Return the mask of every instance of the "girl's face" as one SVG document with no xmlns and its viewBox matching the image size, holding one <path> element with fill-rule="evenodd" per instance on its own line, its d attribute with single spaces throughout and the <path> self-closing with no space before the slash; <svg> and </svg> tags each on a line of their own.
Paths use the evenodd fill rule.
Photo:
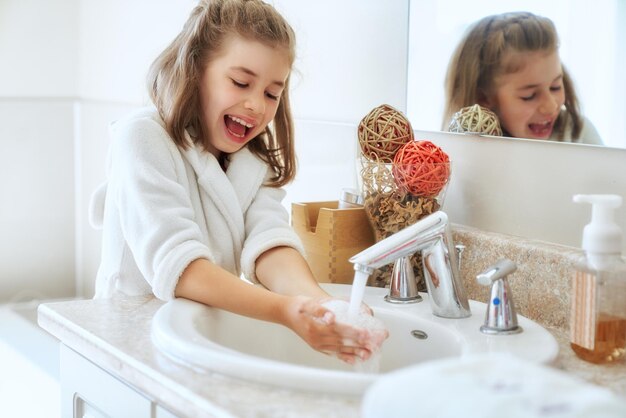
<svg viewBox="0 0 626 418">
<path fill-rule="evenodd" d="M 234 35 L 226 38 L 219 54 L 209 61 L 201 77 L 199 91 L 202 125 L 207 138 L 203 138 L 208 151 L 218 157 L 223 153 L 232 153 L 240 149 L 248 142 L 264 131 L 266 127 L 274 118 L 290 71 L 290 62 L 286 50 L 279 48 L 273 48 L 262 43 Z"/>
<path fill-rule="evenodd" d="M 534 51 L 536 52 L 516 52 L 507 59 L 515 59 L 525 63 L 521 69 L 515 72 L 502 75 L 496 78 L 494 92 L 488 96 L 486 105 L 496 113 L 503 129 L 510 135 L 514 137 L 537 139 L 549 139 L 561 108 L 565 101 L 562 66 L 557 52 Z"/>
</svg>

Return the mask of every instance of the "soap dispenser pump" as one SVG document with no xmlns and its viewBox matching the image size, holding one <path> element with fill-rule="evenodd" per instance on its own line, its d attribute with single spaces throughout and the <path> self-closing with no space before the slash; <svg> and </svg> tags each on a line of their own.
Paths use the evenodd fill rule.
<svg viewBox="0 0 626 418">
<path fill-rule="evenodd" d="M 573 199 L 576 203 L 592 203 L 592 213 L 591 222 L 584 227 L 582 245 L 585 254 L 577 261 L 572 286 L 570 332 L 571 347 L 579 358 L 594 363 L 609 363 L 623 360 L 626 356 L 626 263 L 621 255 L 622 233 L 619 227 L 614 221 L 614 210 L 622 204 L 622 197 L 615 195 L 575 195 Z"/>
</svg>

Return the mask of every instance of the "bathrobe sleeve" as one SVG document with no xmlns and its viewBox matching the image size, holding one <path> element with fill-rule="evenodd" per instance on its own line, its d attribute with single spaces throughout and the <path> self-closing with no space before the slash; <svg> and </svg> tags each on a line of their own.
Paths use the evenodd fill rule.
<svg viewBox="0 0 626 418">
<path fill-rule="evenodd" d="M 187 183 L 181 177 L 185 175 L 184 163 L 177 148 L 161 125 L 153 118 L 145 117 L 114 125 L 112 129 L 112 160 L 109 192 L 113 193 L 112 197 L 119 209 L 121 227 L 124 238 L 141 273 L 151 286 L 156 297 L 166 301 L 173 298 L 176 285 L 180 276 L 189 263 L 198 258 L 204 258 L 214 261 L 209 248 L 202 242 L 200 229 L 195 221 Z"/>
<path fill-rule="evenodd" d="M 286 246 L 294 248 L 304 256 L 305 252 L 300 239 L 290 225 L 288 212 L 281 203 L 286 193 L 282 188 L 274 188 L 261 185 L 246 211 L 245 222 L 246 239 L 244 243 L 241 260 L 242 273 L 251 281 L 258 282 L 255 273 L 255 261 L 264 252 L 272 248 L 280 246 Z"/>
</svg>

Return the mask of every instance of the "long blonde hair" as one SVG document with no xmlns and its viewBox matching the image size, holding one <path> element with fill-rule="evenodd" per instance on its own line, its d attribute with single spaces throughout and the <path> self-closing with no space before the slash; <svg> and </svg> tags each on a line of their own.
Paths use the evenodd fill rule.
<svg viewBox="0 0 626 418">
<path fill-rule="evenodd" d="M 219 53 L 225 39 L 230 35 L 234 34 L 275 47 L 284 48 L 292 65 L 295 58 L 295 33 L 283 17 L 270 5 L 260 0 L 200 0 L 199 4 L 194 8 L 180 33 L 151 65 L 147 79 L 150 96 L 164 122 L 168 133 L 179 147 L 185 148 L 190 145 L 185 138 L 185 129 L 194 133 L 194 138 L 201 138 L 206 141 L 200 120 L 199 82 L 208 62 Z M 245 145 L 254 153 L 270 165 L 274 175 L 269 180 L 268 185 L 274 187 L 284 186 L 295 177 L 296 163 L 293 140 L 293 123 L 290 106 L 288 77 L 273 121 L 264 132 Z"/>
<path fill-rule="evenodd" d="M 494 80 L 500 75 L 514 72 L 520 69 L 520 62 L 502 59 L 508 52 L 557 51 L 559 43 L 555 26 L 550 19 L 527 12 L 511 12 L 482 18 L 470 27 L 454 52 L 448 66 L 445 82 L 446 103 L 442 128 L 446 129 L 454 113 L 464 107 L 481 103 L 494 90 Z M 566 126 L 571 123 L 573 139 L 579 138 L 582 126 L 578 101 L 572 80 L 563 66 L 563 83 L 565 95 L 565 112 L 560 115 L 555 125 L 555 131 L 559 139 L 563 139 Z"/>
</svg>

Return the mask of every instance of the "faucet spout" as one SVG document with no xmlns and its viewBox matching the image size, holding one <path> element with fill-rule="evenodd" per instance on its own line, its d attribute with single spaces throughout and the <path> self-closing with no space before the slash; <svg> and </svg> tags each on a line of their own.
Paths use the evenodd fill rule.
<svg viewBox="0 0 626 418">
<path fill-rule="evenodd" d="M 402 257 L 408 256 L 421 250 L 424 276 L 433 314 L 447 318 L 461 318 L 470 316 L 471 312 L 465 291 L 460 279 L 457 257 L 447 216 L 443 211 L 437 211 L 412 225 L 377 243 L 352 257 L 349 261 L 354 264 L 354 269 L 368 274 L 372 273 L 374 269 L 390 263 Z"/>
<path fill-rule="evenodd" d="M 410 255 L 418 251 L 425 241 L 437 235 L 440 229 L 447 224 L 447 216 L 443 211 L 438 211 L 425 218 L 366 249 L 352 257 L 349 261 L 355 265 L 355 270 L 359 270 L 371 273 L 374 269 L 390 263 L 401 257 Z"/>
</svg>

